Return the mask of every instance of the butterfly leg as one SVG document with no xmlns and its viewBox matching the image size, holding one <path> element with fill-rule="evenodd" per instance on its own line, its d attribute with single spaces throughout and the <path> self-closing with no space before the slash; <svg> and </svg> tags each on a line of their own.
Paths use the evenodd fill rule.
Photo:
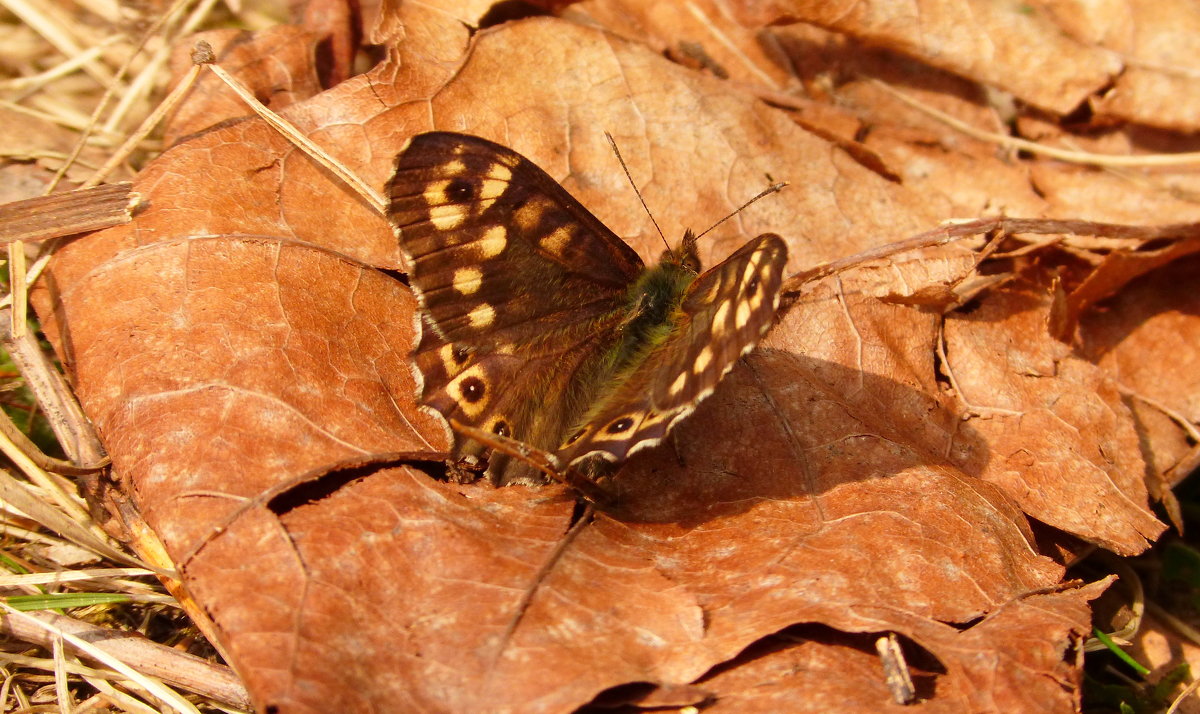
<svg viewBox="0 0 1200 714">
<path fill-rule="evenodd" d="M 450 425 L 457 432 L 497 451 L 528 464 L 554 480 L 567 486 L 577 493 L 585 500 L 600 507 L 610 504 L 613 500 L 611 495 L 583 474 L 569 467 L 564 470 L 552 454 L 520 441 L 461 423 L 453 418 L 449 419 Z"/>
</svg>

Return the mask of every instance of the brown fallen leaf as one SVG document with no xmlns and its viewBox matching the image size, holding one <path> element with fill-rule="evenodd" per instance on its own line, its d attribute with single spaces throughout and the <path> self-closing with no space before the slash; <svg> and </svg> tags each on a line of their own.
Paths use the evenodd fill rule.
<svg viewBox="0 0 1200 714">
<path fill-rule="evenodd" d="M 902 8 L 884 0 L 858 2 L 848 6 L 811 0 L 778 0 L 765 3 L 737 3 L 742 21 L 757 25 L 788 22 L 806 22 L 862 40 L 863 44 L 885 47 L 962 76 L 1009 91 L 1030 104 L 1059 113 L 1068 113 L 1102 88 L 1122 69 L 1119 55 L 1102 47 L 1079 40 L 1064 32 L 1056 17 L 1029 6 L 1005 5 L 976 0 L 960 3 L 924 2 Z"/>
<path fill-rule="evenodd" d="M 1114 86 L 1092 102 L 1098 115 L 1187 133 L 1196 132 L 1200 108 L 1196 100 L 1197 79 L 1193 71 L 1200 49 L 1194 40 L 1200 27 L 1200 11 L 1192 4 L 1175 0 L 1161 3 L 1134 3 L 1121 8 L 1111 8 L 1109 13 L 1077 13 L 1065 10 L 1056 14 L 1073 35 L 1120 53 L 1127 68 L 1116 79 Z"/>
<path fill-rule="evenodd" d="M 1164 528 L 1147 507 L 1146 464 L 1170 469 L 1169 459 L 1143 451 L 1138 421 L 1108 366 L 1049 336 L 1054 271 L 1078 284 L 1088 272 L 1071 252 L 1016 237 L 985 262 L 971 247 L 951 242 L 798 285 L 768 337 L 662 446 L 630 460 L 614 478 L 617 505 L 582 521 L 564 489 L 450 483 L 427 455 L 448 446 L 444 424 L 417 408 L 409 363 L 415 303 L 394 270 L 405 268 L 386 220 L 256 118 L 229 122 L 180 141 L 140 173 L 134 187 L 149 205 L 131 224 L 72 242 L 57 255 L 38 303 L 47 328 L 108 448 L 121 487 L 173 556 L 203 621 L 263 711 L 573 711 L 597 697 L 679 705 L 709 697 L 717 710 L 753 711 L 785 700 L 877 712 L 891 700 L 862 645 L 890 631 L 908 644 L 920 695 L 932 709 L 1072 711 L 1079 699 L 1078 642 L 1087 628 L 1087 603 L 1108 584 L 1062 585 L 1070 538 L 1137 553 Z M 373 37 L 390 48 L 380 66 L 288 107 L 283 114 L 373 186 L 383 186 L 395 154 L 412 134 L 432 129 L 463 131 L 506 143 L 541 166 L 648 260 L 663 248 L 602 136 L 614 134 L 638 186 L 668 238 L 708 226 L 775 179 L 792 182 L 781 196 L 757 203 L 704 239 L 702 257 L 709 266 L 761 231 L 778 232 L 788 240 L 791 272 L 882 245 L 935 225 L 955 210 L 985 211 L 994 186 L 1009 186 L 1005 205 L 1042 209 L 1024 162 L 1011 167 L 985 142 L 953 136 L 927 144 L 934 127 L 862 83 L 849 88 L 865 107 L 825 106 L 823 127 L 871 126 L 870 137 L 813 135 L 782 108 L 762 102 L 750 70 L 715 73 L 752 34 L 717 22 L 729 44 L 701 43 L 711 61 L 676 65 L 661 50 L 700 40 L 623 24 L 623 35 L 549 16 L 475 28 L 487 8 L 385 7 Z M 1077 79 L 1068 98 L 1046 96 L 1048 78 L 1027 71 L 1004 85 L 1055 111 L 1073 107 L 1108 80 L 1105 71 Z M 861 17 L 854 27 L 828 21 L 850 46 L 879 30 Z M 998 69 L 968 52 L 963 76 L 998 81 Z M 965 307 L 950 298 L 965 280 L 994 276 Z M 849 667 L 821 687 L 791 669 Z M 993 108 L 957 94 L 946 102 L 978 119 Z M 889 171 L 843 148 L 862 139 Z M 767 639 L 780 632 L 801 632 L 799 645 Z M 771 676 L 770 690 L 748 691 L 761 671 Z M 1083 46 L 1073 58 L 1108 57 L 1106 51 Z M 612 6 L 584 7 L 594 17 L 614 17 Z M 371 455 L 408 453 L 383 467 Z"/>
<path fill-rule="evenodd" d="M 1088 601 L 1097 597 L 1106 584 L 1098 583 L 1081 588 L 1032 595 L 1011 603 L 964 633 L 932 622 L 905 645 L 922 709 L 936 712 L 989 711 L 1067 711 L 1074 705 L 1069 672 L 1079 654 L 1077 645 L 1089 628 Z M 807 627 L 770 638 L 739 656 L 736 667 L 723 668 L 700 684 L 713 690 L 718 702 L 709 711 L 726 712 L 821 712 L 833 710 L 912 711 L 887 699 L 878 661 L 864 639 Z M 998 674 L 1004 679 L 985 689 L 962 686 L 961 679 L 990 678 Z M 936 664 L 928 659 L 929 647 L 936 642 L 955 654 L 941 657 Z M 1009 659 L 1015 667 L 995 667 L 994 654 Z M 1029 645 L 1034 643 L 1063 642 L 1063 649 Z"/>
</svg>

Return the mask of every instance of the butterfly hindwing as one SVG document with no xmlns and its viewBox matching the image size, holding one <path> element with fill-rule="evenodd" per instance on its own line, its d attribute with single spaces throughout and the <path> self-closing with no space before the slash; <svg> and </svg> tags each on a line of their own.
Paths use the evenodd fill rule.
<svg viewBox="0 0 1200 714">
<path fill-rule="evenodd" d="M 611 461 L 620 461 L 636 451 L 657 444 L 677 422 L 686 417 L 700 401 L 707 397 L 740 357 L 754 348 L 773 324 L 787 258 L 786 244 L 775 234 L 764 234 L 747 243 L 724 261 L 696 278 L 685 292 L 667 339 L 646 352 L 645 357 L 616 380 L 615 388 L 600 399 L 570 436 L 557 455 L 564 465 L 575 464 L 593 455 Z"/>
</svg>

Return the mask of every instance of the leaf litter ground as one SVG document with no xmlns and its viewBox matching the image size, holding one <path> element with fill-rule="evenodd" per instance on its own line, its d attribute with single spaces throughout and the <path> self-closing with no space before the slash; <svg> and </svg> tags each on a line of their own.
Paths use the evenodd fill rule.
<svg viewBox="0 0 1200 714">
<path fill-rule="evenodd" d="M 860 673 L 864 686 L 819 689 L 847 708 L 879 709 L 888 695 L 864 670 L 863 635 L 896 631 L 905 639 L 923 695 L 934 708 L 1070 710 L 1078 695 L 1078 643 L 1089 628 L 1088 604 L 1105 586 L 1064 582 L 1064 554 L 1089 541 L 1124 555 L 1140 552 L 1163 528 L 1147 507 L 1146 457 L 1127 392 L 1142 387 L 1050 337 L 1045 327 L 1056 313 L 1054 274 L 1087 275 L 1095 249 L 1069 235 L 1039 252 L 977 265 L 970 247 L 949 245 L 797 287 L 768 338 L 663 446 L 618 474 L 619 506 L 570 531 L 577 510 L 558 487 L 501 489 L 438 482 L 414 464 L 378 470 L 361 465 L 369 454 L 443 450 L 445 427 L 415 407 L 408 358 L 415 305 L 392 271 L 404 269 L 387 224 L 284 139 L 211 91 L 200 92 L 173 130 L 185 137 L 140 173 L 136 184 L 149 206 L 133 223 L 66 246 L 52 266 L 53 290 L 39 296 L 48 328 L 138 510 L 178 561 L 199 619 L 245 679 L 258 705 L 286 711 L 367 710 L 569 711 L 607 690 L 636 699 L 629 683 L 655 683 L 679 705 L 711 700 L 741 712 L 814 687 L 792 661 Z M 867 82 L 847 82 L 863 111 L 801 108 L 806 124 L 724 82 L 665 60 L 653 45 L 550 17 L 505 24 L 473 35 L 452 16 L 408 6 L 396 17 L 406 33 L 384 64 L 327 90 L 281 97 L 289 118 L 373 185 L 383 185 L 393 156 L 410 134 L 435 128 L 472 132 L 509 144 L 541 165 L 648 259 L 658 243 L 602 139 L 605 128 L 616 136 L 647 202 L 668 235 L 715 220 L 772 178 L 792 181 L 785 195 L 750 208 L 704 246 L 706 264 L 765 229 L 788 238 L 793 271 L 898 239 L 953 215 L 1015 205 L 1025 214 L 1091 216 L 1079 203 L 1038 197 L 1028 165 L 1006 161 L 984 142 L 961 138 L 946 148 L 922 114 L 896 122 L 893 100 Z M 1001 277 L 954 310 L 952 288 L 990 273 Z M 836 40 L 802 25 L 782 34 L 792 43 Z M 938 98 L 970 116 L 980 105 L 951 93 Z M 971 84 L 925 69 L 926 75 L 969 96 Z M 752 671 L 771 677 L 771 693 L 755 688 Z M 839 138 L 868 117 L 873 131 Z M 1168 214 L 1177 223 L 1195 218 L 1181 209 Z M 260 499 L 273 489 L 297 498 Z M 839 148 L 858 138 L 861 154 Z M 881 174 L 868 155 L 895 170 Z"/>
</svg>

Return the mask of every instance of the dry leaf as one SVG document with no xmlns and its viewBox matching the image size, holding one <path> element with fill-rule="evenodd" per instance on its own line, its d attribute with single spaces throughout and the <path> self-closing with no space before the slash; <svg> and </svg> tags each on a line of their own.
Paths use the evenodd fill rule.
<svg viewBox="0 0 1200 714">
<path fill-rule="evenodd" d="M 452 484 L 431 454 L 448 446 L 444 424 L 416 408 L 409 361 L 415 301 L 392 271 L 404 267 L 386 220 L 272 130 L 249 118 L 185 137 L 139 174 L 135 187 L 150 204 L 132 223 L 65 246 L 39 299 L 42 317 L 108 447 L 122 486 L 181 567 L 186 587 L 263 711 L 572 711 L 594 699 L 674 706 L 710 701 L 716 711 L 828 709 L 881 711 L 890 699 L 868 644 L 878 632 L 901 635 L 925 703 L 933 709 L 1071 711 L 1079 699 L 1078 641 L 1088 629 L 1087 603 L 1108 584 L 1063 585 L 1066 534 L 1120 553 L 1137 553 L 1164 528 L 1147 507 L 1146 468 L 1168 469 L 1178 451 L 1165 423 L 1154 454 L 1139 440 L 1141 419 L 1125 398 L 1113 364 L 1126 346 L 1119 330 L 1099 352 L 1079 352 L 1048 334 L 1055 269 L 1078 288 L 1092 269 L 1078 256 L 1101 246 L 982 260 L 970 246 L 947 244 L 830 275 L 790 295 L 773 332 L 662 446 L 631 460 L 615 478 L 617 506 L 573 527 L 578 510 L 564 489 Z M 939 8 L 919 35 L 913 22 L 885 24 L 870 3 L 838 18 L 804 3 L 782 4 L 758 20 L 800 16 L 827 29 L 783 28 L 759 45 L 764 27 L 701 2 L 622 16 L 620 4 L 584 3 L 565 14 L 615 24 L 622 35 L 548 16 L 474 29 L 488 7 L 385 6 L 372 36 L 391 52 L 377 68 L 288 106 L 283 114 L 370 184 L 383 186 L 395 155 L 410 135 L 432 129 L 463 131 L 503 142 L 534 160 L 650 261 L 663 247 L 602 137 L 611 131 L 667 237 L 707 227 L 775 179 L 792 184 L 705 236 L 701 255 L 709 265 L 767 229 L 788 240 L 792 272 L 914 234 L 959 211 L 1007 210 L 1035 217 L 1049 207 L 1031 184 L 1029 167 L 982 141 L 951 134 L 871 82 L 823 83 L 815 41 L 854 53 L 863 37 L 964 77 L 990 82 L 1048 110 L 1066 112 L 1098 91 L 1119 68 L 1111 51 L 1060 35 L 1046 17 L 981 6 L 969 22 Z M 999 115 L 968 82 L 922 65 L 923 93 L 976 121 Z M 801 85 L 856 100 L 788 110 L 762 102 Z M 799 78 L 769 63 L 783 57 L 817 72 Z M 294 77 L 313 70 L 293 55 L 280 55 Z M 877 54 L 854 65 L 862 72 L 888 64 Z M 958 288 L 970 284 L 974 299 L 958 310 Z M 173 130 L 194 131 L 192 109 Z M 1125 290 L 1130 270 L 1105 295 Z M 686 33 L 668 29 L 689 16 Z"/>
</svg>

